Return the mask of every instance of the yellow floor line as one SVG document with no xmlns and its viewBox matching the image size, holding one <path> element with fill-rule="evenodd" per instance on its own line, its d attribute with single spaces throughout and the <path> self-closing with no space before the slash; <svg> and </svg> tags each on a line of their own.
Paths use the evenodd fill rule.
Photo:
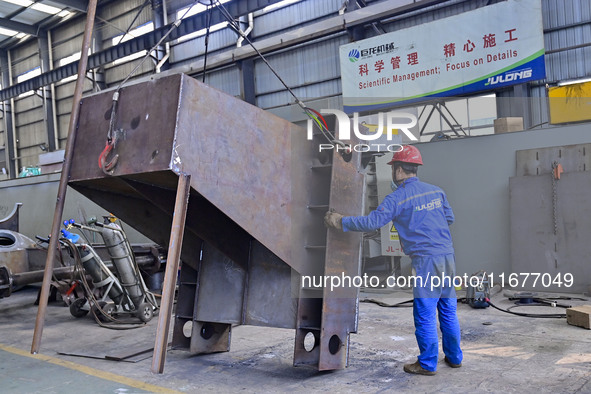
<svg viewBox="0 0 591 394">
<path fill-rule="evenodd" d="M 156 393 L 180 393 L 180 392 L 170 389 L 150 384 L 140 381 L 90 367 L 42 354 L 38 354 L 34 355 L 27 351 L 1 344 L 0 345 L 0 349 L 17 355 L 28 357 L 75 370 L 86 374 L 92 376 L 119 383 L 139 389 Z"/>
</svg>

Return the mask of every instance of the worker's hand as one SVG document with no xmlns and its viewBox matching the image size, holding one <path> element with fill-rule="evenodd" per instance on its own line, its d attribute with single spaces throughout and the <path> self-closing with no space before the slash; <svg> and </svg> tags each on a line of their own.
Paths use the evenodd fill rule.
<svg viewBox="0 0 591 394">
<path fill-rule="evenodd" d="M 344 215 L 331 211 L 327 211 L 325 215 L 324 220 L 325 226 L 329 228 L 334 228 L 342 231 L 342 219 Z"/>
</svg>

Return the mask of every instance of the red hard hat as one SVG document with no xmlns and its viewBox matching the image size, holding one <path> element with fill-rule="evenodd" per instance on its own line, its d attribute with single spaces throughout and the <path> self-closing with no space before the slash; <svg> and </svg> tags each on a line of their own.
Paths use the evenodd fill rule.
<svg viewBox="0 0 591 394">
<path fill-rule="evenodd" d="M 397 162 L 401 162 L 413 164 L 422 165 L 423 163 L 420 151 L 415 147 L 411 145 L 406 145 L 399 151 L 394 153 L 392 160 L 387 165 L 391 165 Z"/>
</svg>

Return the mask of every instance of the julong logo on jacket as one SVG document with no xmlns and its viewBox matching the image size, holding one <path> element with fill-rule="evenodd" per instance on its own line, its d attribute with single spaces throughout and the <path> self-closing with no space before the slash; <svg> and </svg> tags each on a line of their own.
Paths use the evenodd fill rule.
<svg viewBox="0 0 591 394">
<path fill-rule="evenodd" d="M 422 204 L 421 206 L 415 206 L 414 211 L 419 211 L 426 210 L 430 211 L 437 208 L 441 208 L 442 206 L 442 202 L 441 198 L 437 198 L 430 201 L 430 202 L 426 204 Z"/>
</svg>

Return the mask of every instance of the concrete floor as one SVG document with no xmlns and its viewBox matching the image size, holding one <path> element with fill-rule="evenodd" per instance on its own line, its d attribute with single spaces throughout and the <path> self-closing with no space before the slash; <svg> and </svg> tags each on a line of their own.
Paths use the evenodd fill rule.
<svg viewBox="0 0 591 394">
<path fill-rule="evenodd" d="M 463 304 L 458 305 L 465 359 L 463 368 L 451 369 L 441 362 L 436 376 L 420 376 L 405 374 L 402 369 L 403 364 L 415 361 L 417 353 L 411 308 L 385 308 L 366 303 L 360 303 L 359 334 L 352 334 L 348 368 L 340 371 L 318 372 L 312 369 L 292 366 L 294 330 L 242 326 L 234 327 L 231 352 L 191 357 L 184 351 L 172 350 L 168 352 L 164 374 L 158 375 L 150 373 L 151 358 L 132 363 L 61 355 L 57 352 L 76 352 L 98 357 L 143 345 L 153 347 L 157 319 L 142 328 L 129 331 L 117 331 L 101 328 L 89 317 L 74 319 L 60 303 L 49 305 L 40 356 L 29 355 L 37 307 L 33 305 L 37 289 L 32 287 L 22 290 L 0 301 L 0 393 L 137 392 L 357 392 L 513 392 L 522 393 L 591 392 L 591 331 L 568 325 L 565 319 L 536 319 L 514 316 L 491 309 L 473 309 Z M 372 298 L 391 303 L 411 298 L 411 293 L 362 293 L 361 298 Z M 517 310 L 535 313 L 557 313 L 556 309 L 545 307 L 522 307 Z M 498 293 L 492 300 L 501 307 L 511 307 L 512 303 Z M 591 301 L 571 301 L 574 305 L 591 304 Z"/>
</svg>

